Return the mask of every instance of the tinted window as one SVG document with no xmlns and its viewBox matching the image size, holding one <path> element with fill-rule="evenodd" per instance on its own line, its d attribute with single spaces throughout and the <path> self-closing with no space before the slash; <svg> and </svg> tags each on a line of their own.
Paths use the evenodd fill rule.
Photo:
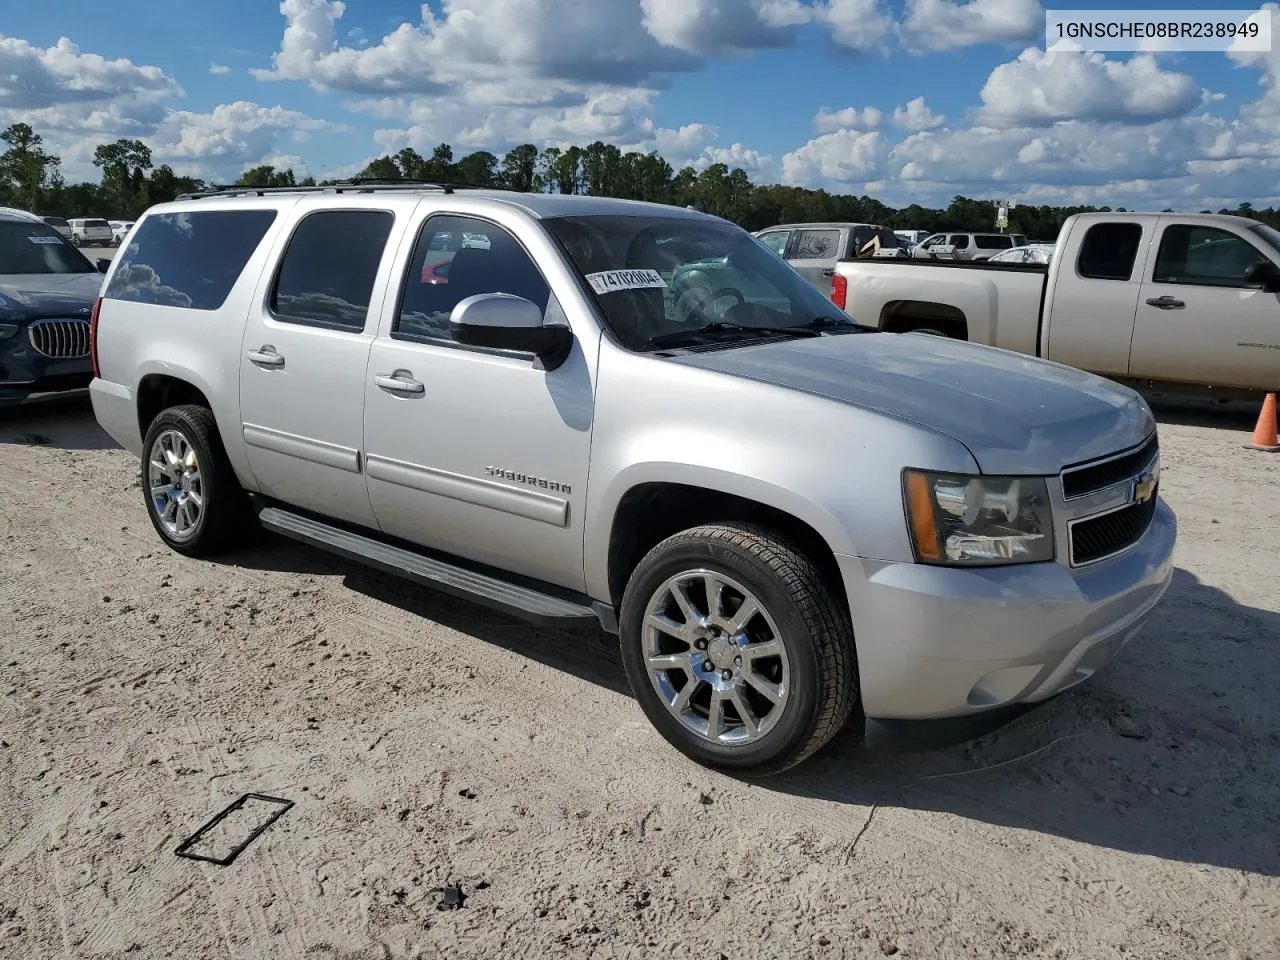
<svg viewBox="0 0 1280 960">
<path fill-rule="evenodd" d="M 763 234 L 759 238 L 768 248 L 781 255 L 784 253 L 789 235 L 789 231 L 775 231 Z"/>
<path fill-rule="evenodd" d="M 969 245 L 969 235 L 953 235 L 951 238 L 951 244 L 956 249 L 967 249 Z"/>
<path fill-rule="evenodd" d="M 790 259 L 836 259 L 839 255 L 839 245 L 840 231 L 832 229 L 821 230 L 811 229 L 797 231 L 796 241 Z"/>
<path fill-rule="evenodd" d="M 1162 237 L 1153 276 L 1154 282 L 1219 286 L 1242 286 L 1250 269 L 1266 259 L 1255 247 L 1233 233 L 1212 227 L 1185 225 L 1176 225 L 1166 228 Z"/>
<path fill-rule="evenodd" d="M 94 219 L 90 220 L 86 220 L 85 224 L 87 227 L 111 229 L 107 221 L 99 219 Z"/>
<path fill-rule="evenodd" d="M 119 263 L 103 296 L 113 299 L 211 311 L 220 308 L 276 216 L 275 210 L 239 210 L 166 213 L 149 216 L 129 236 L 129 241 L 118 256 Z"/>
<path fill-rule="evenodd" d="M 1012 238 L 1008 236 L 994 235 L 978 235 L 974 238 L 976 247 L 980 249 L 1009 249 L 1014 246 Z"/>
<path fill-rule="evenodd" d="M 789 265 L 763 248 L 750 234 L 731 224 L 694 218 L 631 216 L 589 216 L 544 220 L 592 291 L 607 326 L 624 345 L 634 350 L 661 349 L 651 338 L 693 333 L 704 326 L 722 322 L 739 328 L 809 325 L 816 317 L 853 328 L 847 316 Z M 727 338 L 744 336 L 730 330 L 713 335 Z"/>
<path fill-rule="evenodd" d="M 51 227 L 39 222 L 0 220 L 0 275 L 90 273 L 95 269 L 84 256 Z"/>
<path fill-rule="evenodd" d="M 66 227 L 70 224 L 63 218 L 57 217 L 44 217 L 43 219 L 45 223 L 53 227 Z"/>
<path fill-rule="evenodd" d="M 271 310 L 280 320 L 357 331 L 365 327 L 375 281 L 394 219 L 390 212 L 369 210 L 334 210 L 309 214 L 298 225 L 288 243 L 271 296 Z"/>
<path fill-rule="evenodd" d="M 895 249 L 903 244 L 893 231 L 887 228 L 870 226 L 853 227 L 849 255 L 856 257 L 861 254 L 870 254 L 876 249 Z"/>
<path fill-rule="evenodd" d="M 1136 223 L 1098 223 L 1089 227 L 1085 234 L 1078 257 L 1077 270 L 1082 278 L 1126 281 L 1130 278 L 1142 237 L 1142 226 Z"/>
<path fill-rule="evenodd" d="M 536 304 L 545 314 L 550 298 L 549 286 L 529 256 L 511 234 L 496 225 L 473 218 L 452 216 L 434 216 L 427 219 L 420 232 L 405 280 L 400 307 L 392 332 L 403 337 L 452 342 L 449 327 L 450 315 L 458 302 L 472 296 L 488 293 L 503 293 L 522 297 Z M 440 237 L 458 237 L 457 242 L 442 243 Z"/>
</svg>

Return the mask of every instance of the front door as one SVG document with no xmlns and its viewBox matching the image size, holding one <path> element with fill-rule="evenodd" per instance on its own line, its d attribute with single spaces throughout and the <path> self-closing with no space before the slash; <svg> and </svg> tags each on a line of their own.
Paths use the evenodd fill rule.
<svg viewBox="0 0 1280 960">
<path fill-rule="evenodd" d="M 395 221 L 394 214 L 355 197 L 351 209 L 320 209 L 303 200 L 277 273 L 264 279 L 265 294 L 255 299 L 242 342 L 240 399 L 243 436 L 250 465 L 263 494 L 342 520 L 376 527 L 368 496 L 361 457 L 366 374 L 370 347 L 380 310 L 390 268 L 387 247 Z"/>
<path fill-rule="evenodd" d="M 515 233 L 537 228 L 525 221 L 505 227 L 478 217 L 436 214 L 422 221 L 405 274 L 399 303 L 373 344 L 365 387 L 365 436 L 368 489 L 377 520 L 384 532 L 438 550 L 576 590 L 583 590 L 583 520 L 594 404 L 592 365 L 578 341 L 566 363 L 548 371 L 532 355 L 464 346 L 450 339 L 449 316 L 457 302 L 477 294 L 501 292 L 525 297 L 543 309 L 548 322 L 567 322 L 554 291 Z M 445 268 L 433 264 L 444 235 L 464 239 Z"/>
<path fill-rule="evenodd" d="M 826 297 L 830 297 L 835 266 L 843 252 L 841 248 L 842 229 L 835 227 L 797 229 L 786 256 L 790 265 Z"/>
<path fill-rule="evenodd" d="M 1206 384 L 1218 387 L 1273 390 L 1280 384 L 1280 297 L 1246 285 L 1245 279 L 1251 268 L 1274 257 L 1264 242 L 1218 226 L 1182 223 L 1168 216 L 1161 219 L 1158 252 L 1139 293 L 1129 372 L 1135 377 Z"/>
</svg>

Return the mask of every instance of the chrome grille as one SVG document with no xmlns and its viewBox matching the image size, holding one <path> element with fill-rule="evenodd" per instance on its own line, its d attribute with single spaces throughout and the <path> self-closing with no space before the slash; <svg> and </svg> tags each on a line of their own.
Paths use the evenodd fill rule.
<svg viewBox="0 0 1280 960">
<path fill-rule="evenodd" d="M 1138 475 L 1158 455 L 1158 439 L 1154 433 L 1145 443 L 1135 450 L 1105 460 L 1068 469 L 1062 474 L 1063 495 L 1067 500 L 1075 499 L 1124 481 Z"/>
<path fill-rule="evenodd" d="M 46 319 L 33 322 L 28 328 L 28 337 L 33 349 L 43 356 L 54 359 L 73 359 L 86 357 L 90 354 L 89 331 L 89 322 L 77 319 Z"/>
<path fill-rule="evenodd" d="M 1140 447 L 1104 460 L 1064 471 L 1061 479 L 1064 497 L 1074 518 L 1068 520 L 1070 565 L 1076 567 L 1098 562 L 1122 553 L 1140 540 L 1153 520 L 1159 495 L 1160 461 L 1157 441 L 1154 435 Z"/>
</svg>

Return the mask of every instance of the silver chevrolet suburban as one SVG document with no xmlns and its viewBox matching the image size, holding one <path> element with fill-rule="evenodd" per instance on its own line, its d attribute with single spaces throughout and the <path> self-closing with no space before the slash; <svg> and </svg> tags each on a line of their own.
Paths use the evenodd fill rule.
<svg viewBox="0 0 1280 960">
<path fill-rule="evenodd" d="M 1137 393 L 1084 372 L 990 347 L 921 335 L 886 335 L 858 325 L 743 229 L 696 211 L 622 200 L 354 182 L 327 188 L 239 188 L 183 198 L 148 210 L 113 263 L 92 318 L 92 400 L 99 424 L 141 460 L 145 506 L 160 538 L 178 553 L 200 556 L 231 548 L 255 525 L 542 624 L 599 626 L 618 635 L 631 688 L 654 727 L 680 751 L 709 766 L 756 775 L 778 772 L 808 757 L 847 724 L 992 715 L 1054 696 L 1100 670 L 1145 621 L 1170 582 L 1176 519 L 1159 496 L 1159 456 L 1154 418 Z"/>
</svg>

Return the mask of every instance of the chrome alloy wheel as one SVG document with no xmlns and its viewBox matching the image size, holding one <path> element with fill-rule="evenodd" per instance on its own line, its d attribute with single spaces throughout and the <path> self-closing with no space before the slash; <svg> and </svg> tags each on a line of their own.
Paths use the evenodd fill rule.
<svg viewBox="0 0 1280 960">
<path fill-rule="evenodd" d="M 685 728 L 702 738 L 721 745 L 739 745 L 755 741 L 771 732 L 785 710 L 790 690 L 790 664 L 779 631 L 764 605 L 745 587 L 725 575 L 698 568 L 671 577 L 653 593 L 647 605 L 643 628 L 643 651 L 650 680 L 670 712 Z"/>
<path fill-rule="evenodd" d="M 189 539 L 195 532 L 204 504 L 200 468 L 195 449 L 179 430 L 168 429 L 159 434 L 153 443 L 149 454 L 148 479 L 151 506 L 157 518 L 171 538 L 178 541 Z"/>
</svg>

